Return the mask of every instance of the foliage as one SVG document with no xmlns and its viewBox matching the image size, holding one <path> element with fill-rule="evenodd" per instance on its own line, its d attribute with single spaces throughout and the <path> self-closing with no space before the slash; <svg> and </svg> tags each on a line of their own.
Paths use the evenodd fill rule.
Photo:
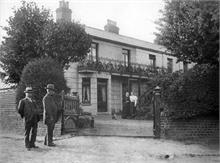
<svg viewBox="0 0 220 163">
<path fill-rule="evenodd" d="M 166 1 L 165 9 L 162 11 L 163 17 L 156 23 L 160 26 L 158 27 L 159 33 L 156 33 L 157 38 L 156 38 L 155 42 L 159 44 L 164 45 L 172 54 L 178 58 L 178 61 L 183 61 L 187 63 L 191 63 L 192 62 L 200 64 L 207 64 L 207 63 L 215 65 L 218 64 L 219 52 L 219 1 L 208 1 L 198 0 L 194 1 L 182 0 L 180 1 L 172 0 L 170 1 Z"/>
<path fill-rule="evenodd" d="M 10 17 L 8 21 L 9 27 L 5 27 L 8 37 L 5 37 L 5 40 L 2 42 L 0 59 L 1 63 L 1 66 L 8 75 L 9 75 L 8 82 L 14 83 L 18 83 L 24 66 L 30 61 L 35 58 L 41 57 L 43 53 L 42 40 L 43 42 L 43 35 L 42 31 L 44 27 L 51 19 L 49 13 L 49 11 L 43 8 L 39 9 L 34 2 L 27 3 L 24 1 L 22 1 L 22 6 L 18 9 L 14 11 L 14 16 Z"/>
<path fill-rule="evenodd" d="M 23 98 L 24 96 L 24 91 L 27 86 L 31 86 L 33 88 L 34 92 L 34 98 L 39 106 L 40 107 L 42 107 L 42 99 L 45 94 L 46 94 L 46 90 L 45 89 L 46 85 L 50 83 L 55 85 L 56 91 L 58 93 L 59 93 L 63 90 L 68 91 L 69 89 L 66 84 L 65 78 L 64 77 L 64 73 L 62 68 L 57 62 L 50 58 L 39 58 L 41 59 L 36 59 L 28 63 L 24 68 L 22 74 L 21 79 L 18 86 L 16 94 L 16 102 L 18 105 L 19 100 Z"/>
<path fill-rule="evenodd" d="M 219 73 L 218 66 L 213 66 L 206 64 L 201 65 L 197 65 L 186 73 L 182 73 L 178 72 L 171 74 L 165 74 L 164 77 L 157 77 L 150 82 L 157 84 L 162 88 L 161 91 L 163 105 L 166 109 L 168 114 L 171 118 L 189 118 L 194 116 L 212 114 L 218 114 L 219 108 L 219 104 L 218 99 L 219 101 Z"/>
<path fill-rule="evenodd" d="M 44 33 L 45 42 L 44 47 L 45 45 L 45 53 L 49 56 L 57 60 L 64 67 L 68 67 L 69 62 L 76 62 L 81 60 L 84 59 L 88 52 L 91 44 L 91 39 L 87 33 L 86 33 L 84 28 L 81 24 L 73 22 L 66 22 L 62 21 L 61 23 L 52 23 L 48 24 L 43 33 Z"/>
<path fill-rule="evenodd" d="M 33 60 L 33 59 L 50 56 L 50 57 L 55 59 L 63 67 L 68 67 L 69 62 L 73 62 L 81 60 L 87 53 L 89 49 L 91 41 L 90 37 L 86 33 L 84 27 L 78 23 L 70 22 L 55 23 L 51 17 L 49 11 L 43 8 L 38 8 L 36 4 L 32 2 L 28 3 L 22 0 L 22 6 L 18 9 L 14 11 L 14 16 L 10 17 L 8 22 L 10 26 L 4 28 L 7 32 L 8 37 L 6 37 L 0 49 L 0 60 L 1 66 L 8 75 L 9 75 L 8 82 L 13 83 L 19 83 L 21 74 L 24 67 L 28 62 Z"/>
</svg>

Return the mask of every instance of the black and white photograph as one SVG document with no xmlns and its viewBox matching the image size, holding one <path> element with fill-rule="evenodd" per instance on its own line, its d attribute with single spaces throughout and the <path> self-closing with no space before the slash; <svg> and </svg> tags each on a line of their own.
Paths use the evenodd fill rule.
<svg viewBox="0 0 220 163">
<path fill-rule="evenodd" d="M 220 0 L 214 0 L 0 0 L 0 163 L 216 163 L 220 163 L 219 138 L 219 19 Z"/>
</svg>

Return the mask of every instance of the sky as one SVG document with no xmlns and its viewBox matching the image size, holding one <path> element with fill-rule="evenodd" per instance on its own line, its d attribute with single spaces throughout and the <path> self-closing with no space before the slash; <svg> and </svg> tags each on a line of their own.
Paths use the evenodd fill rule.
<svg viewBox="0 0 220 163">
<path fill-rule="evenodd" d="M 155 38 L 154 32 L 157 32 L 155 22 L 162 16 L 159 10 L 163 9 L 164 5 L 164 0 L 65 0 L 69 2 L 69 7 L 72 11 L 72 19 L 88 26 L 100 29 L 104 29 L 105 24 L 107 23 L 107 19 L 113 20 L 117 22 L 117 25 L 120 29 L 119 34 L 131 37 L 150 42 L 153 42 Z M 0 26 L 8 26 L 7 20 L 8 20 L 10 16 L 13 16 L 13 9 L 19 8 L 21 4 L 21 0 L 0 0 Z M 47 9 L 50 9 L 52 15 L 56 20 L 56 10 L 59 6 L 59 0 L 25 0 L 28 1 L 32 1 L 36 2 L 39 7 L 43 6 Z M 3 40 L 3 36 L 6 36 L 6 32 L 0 28 L 0 42 L 4 41 Z"/>
</svg>

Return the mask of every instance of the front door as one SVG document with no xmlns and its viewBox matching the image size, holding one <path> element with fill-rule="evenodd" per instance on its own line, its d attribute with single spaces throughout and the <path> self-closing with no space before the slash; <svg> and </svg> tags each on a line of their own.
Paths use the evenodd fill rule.
<svg viewBox="0 0 220 163">
<path fill-rule="evenodd" d="M 105 79 L 98 79 L 97 89 L 98 105 L 98 112 L 107 112 L 107 80 Z"/>
</svg>

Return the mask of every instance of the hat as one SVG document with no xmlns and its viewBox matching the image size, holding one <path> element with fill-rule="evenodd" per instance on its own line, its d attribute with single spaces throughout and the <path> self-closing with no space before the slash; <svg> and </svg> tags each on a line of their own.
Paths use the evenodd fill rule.
<svg viewBox="0 0 220 163">
<path fill-rule="evenodd" d="M 49 89 L 55 91 L 54 84 L 48 84 L 46 88 L 44 89 Z"/>
<path fill-rule="evenodd" d="M 25 91 L 23 92 L 26 93 L 33 93 L 33 91 L 32 87 L 26 87 Z"/>
</svg>

